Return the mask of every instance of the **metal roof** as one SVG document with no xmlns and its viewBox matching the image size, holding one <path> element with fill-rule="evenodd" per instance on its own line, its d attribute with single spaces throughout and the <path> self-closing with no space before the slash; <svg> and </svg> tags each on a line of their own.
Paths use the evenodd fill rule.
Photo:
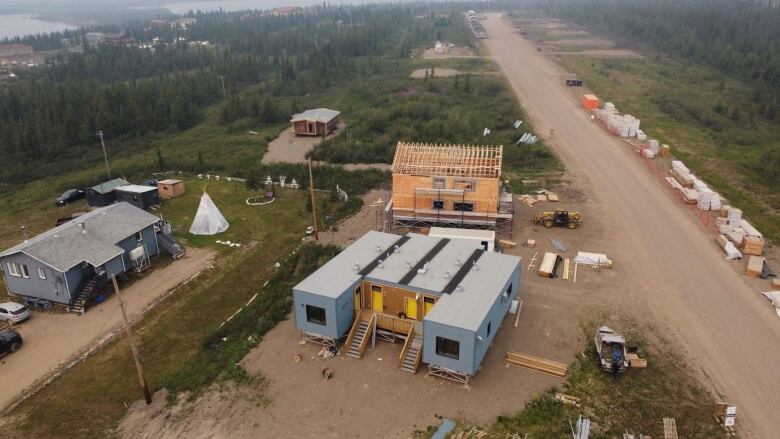
<svg viewBox="0 0 780 439">
<path fill-rule="evenodd" d="M 171 184 L 169 185 L 177 184 L 182 182 L 182 180 L 174 179 L 166 179 L 164 180 L 158 181 L 158 184 Z"/>
<path fill-rule="evenodd" d="M 125 180 L 121 178 L 117 178 L 112 180 L 101 183 L 90 188 L 92 190 L 101 194 L 104 194 L 112 191 L 120 186 L 128 185 L 130 183 Z"/>
<path fill-rule="evenodd" d="M 0 253 L 0 258 L 21 252 L 42 262 L 63 273 L 75 265 L 86 262 L 94 266 L 100 265 L 117 256 L 123 254 L 125 250 L 115 245 L 124 239 L 157 222 L 159 218 L 126 202 L 120 202 L 91 211 L 23 242 Z"/>
<path fill-rule="evenodd" d="M 157 187 L 151 186 L 147 186 L 130 184 L 128 185 L 124 185 L 116 188 L 119 192 L 138 193 L 144 193 L 158 190 Z"/>
<path fill-rule="evenodd" d="M 495 241 L 495 231 L 490 230 L 472 229 L 445 227 L 431 227 L 428 236 L 439 237 L 460 238 L 477 239 L 489 241 Z"/>
<path fill-rule="evenodd" d="M 365 276 L 366 280 L 384 284 L 392 284 L 429 294 L 440 296 L 434 308 L 424 319 L 471 330 L 477 330 L 491 306 L 503 292 L 504 287 L 522 261 L 519 257 L 482 251 L 478 241 L 459 239 L 452 240 L 411 233 L 406 235 L 407 239 L 396 250 L 392 244 L 399 242 L 399 235 L 370 231 L 295 287 L 296 290 L 333 298 L 337 297 L 361 279 L 361 272 L 379 257 L 381 264 L 375 264 Z M 423 271 L 413 272 L 419 268 L 425 267 Z M 451 292 L 446 294 L 451 283 Z M 422 261 L 429 257 L 430 261 Z M 470 260 L 475 259 L 476 265 Z"/>
<path fill-rule="evenodd" d="M 315 109 L 307 110 L 301 113 L 293 115 L 291 122 L 306 120 L 313 120 L 319 122 L 326 123 L 332 120 L 340 115 L 340 112 L 338 111 L 325 108 L 319 108 Z"/>
</svg>

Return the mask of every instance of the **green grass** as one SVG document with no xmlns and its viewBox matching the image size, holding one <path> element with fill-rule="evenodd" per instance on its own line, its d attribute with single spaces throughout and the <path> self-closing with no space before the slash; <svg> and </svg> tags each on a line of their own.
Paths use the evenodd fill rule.
<svg viewBox="0 0 780 439">
<path fill-rule="evenodd" d="M 632 114 L 641 119 L 641 127 L 650 136 L 670 145 L 674 155 L 685 162 L 691 170 L 733 204 L 743 210 L 746 217 L 772 241 L 780 241 L 780 192 L 772 175 L 764 167 L 772 167 L 771 154 L 777 155 L 780 150 L 780 133 L 775 125 L 762 119 L 754 100 L 754 90 L 744 84 L 708 68 L 661 57 L 642 59 L 598 59 L 570 56 L 563 59 L 564 67 L 585 80 L 586 85 L 604 101 L 612 101 L 621 112 Z"/>
</svg>

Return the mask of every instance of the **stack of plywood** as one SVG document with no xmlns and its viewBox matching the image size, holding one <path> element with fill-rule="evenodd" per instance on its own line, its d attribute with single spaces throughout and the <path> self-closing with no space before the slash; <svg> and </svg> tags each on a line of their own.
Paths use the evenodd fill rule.
<svg viewBox="0 0 780 439">
<path fill-rule="evenodd" d="M 671 173 L 673 177 L 685 187 L 692 188 L 694 183 L 695 177 L 690 172 L 688 168 L 680 161 L 674 160 L 672 163 L 672 168 Z"/>
<path fill-rule="evenodd" d="M 538 201 L 537 198 L 527 194 L 523 194 L 518 197 L 518 200 L 524 204 L 529 205 L 527 206 L 532 206 Z"/>
<path fill-rule="evenodd" d="M 687 187 L 683 187 L 682 192 L 684 199 L 685 202 L 689 204 L 695 204 L 698 202 L 699 194 L 696 190 Z"/>
<path fill-rule="evenodd" d="M 546 252 L 541 263 L 537 274 L 541 277 L 553 278 L 555 275 L 557 267 L 562 258 L 556 253 L 550 252 Z"/>
<path fill-rule="evenodd" d="M 759 277 L 761 274 L 763 269 L 764 259 L 763 257 L 755 256 L 750 256 L 746 272 L 746 275 L 750 277 Z"/>
<path fill-rule="evenodd" d="M 523 354 L 515 352 L 507 352 L 505 359 L 506 363 L 559 377 L 565 376 L 568 372 L 568 367 L 566 364 L 545 359 L 538 357 Z"/>
<path fill-rule="evenodd" d="M 764 240 L 761 238 L 756 236 L 746 235 L 743 242 L 742 249 L 743 253 L 747 255 L 752 255 L 759 256 L 763 254 L 764 244 Z"/>
<path fill-rule="evenodd" d="M 648 363 L 646 359 L 644 359 L 640 358 L 637 354 L 633 353 L 629 353 L 627 354 L 627 358 L 629 361 L 630 367 L 635 368 L 646 368 Z"/>
</svg>

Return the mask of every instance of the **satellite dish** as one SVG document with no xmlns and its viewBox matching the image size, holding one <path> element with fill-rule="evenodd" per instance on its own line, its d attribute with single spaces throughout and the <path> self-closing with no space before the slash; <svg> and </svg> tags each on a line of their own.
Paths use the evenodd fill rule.
<svg viewBox="0 0 780 439">
<path fill-rule="evenodd" d="M 485 128 L 483 132 L 483 136 L 486 136 L 491 133 L 491 130 L 489 128 Z"/>
</svg>

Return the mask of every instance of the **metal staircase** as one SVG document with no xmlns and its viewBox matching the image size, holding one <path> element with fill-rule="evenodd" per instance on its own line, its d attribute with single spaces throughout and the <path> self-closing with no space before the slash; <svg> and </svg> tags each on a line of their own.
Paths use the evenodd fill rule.
<svg viewBox="0 0 780 439">
<path fill-rule="evenodd" d="M 173 236 L 171 224 L 166 221 L 161 221 L 157 224 L 160 231 L 157 233 L 158 243 L 162 249 L 171 255 L 174 259 L 178 259 L 184 255 L 184 249 L 178 244 Z"/>
</svg>

